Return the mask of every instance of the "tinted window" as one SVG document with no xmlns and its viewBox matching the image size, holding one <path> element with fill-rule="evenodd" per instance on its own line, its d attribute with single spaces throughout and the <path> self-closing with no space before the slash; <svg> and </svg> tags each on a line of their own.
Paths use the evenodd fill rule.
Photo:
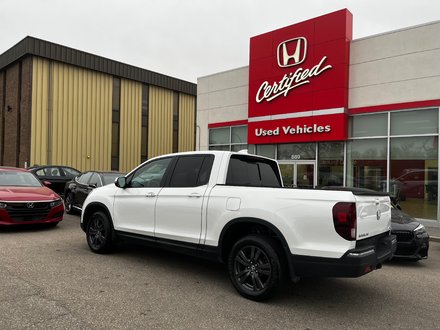
<svg viewBox="0 0 440 330">
<path fill-rule="evenodd" d="M 270 164 L 261 162 L 259 163 L 259 167 L 261 178 L 261 185 L 265 187 L 279 187 L 280 185 L 277 177 L 278 171 L 278 169 L 273 168 Z"/>
<path fill-rule="evenodd" d="M 38 170 L 34 173 L 38 176 L 45 176 L 45 171 L 44 169 L 40 169 Z"/>
<path fill-rule="evenodd" d="M 66 176 L 71 177 L 75 177 L 82 173 L 72 168 L 66 167 L 64 167 L 62 168 Z"/>
<path fill-rule="evenodd" d="M 260 187 L 281 187 L 281 182 L 278 173 L 278 168 L 275 162 L 271 161 L 247 156 L 233 155 L 230 160 L 227 176 L 226 183 L 228 185 L 253 186 Z"/>
<path fill-rule="evenodd" d="M 164 158 L 149 162 L 135 172 L 130 181 L 128 187 L 160 187 L 165 174 L 168 167 L 171 162 L 172 158 Z"/>
<path fill-rule="evenodd" d="M 78 177 L 78 182 L 82 184 L 87 184 L 89 180 L 92 175 L 92 172 L 88 172 L 86 173 L 85 173 Z"/>
<path fill-rule="evenodd" d="M 207 184 L 209 181 L 211 171 L 214 160 L 214 156 L 210 155 L 209 156 L 205 156 L 199 176 L 197 185 L 199 186 Z"/>
<path fill-rule="evenodd" d="M 39 176 L 46 176 L 55 177 L 62 176 L 58 167 L 47 167 L 36 171 L 36 174 Z"/>
<path fill-rule="evenodd" d="M 91 185 L 93 185 L 97 187 L 101 186 L 101 181 L 98 174 L 97 173 L 93 173 L 90 179 L 88 184 Z"/>
<path fill-rule="evenodd" d="M 169 186 L 174 187 L 194 187 L 198 185 L 198 179 L 203 162 L 204 158 L 203 154 L 198 156 L 187 156 L 179 157 L 172 175 Z"/>
<path fill-rule="evenodd" d="M 117 178 L 120 177 L 124 176 L 124 174 L 122 173 L 103 173 L 101 177 L 103 181 L 103 185 L 106 185 L 114 183 Z"/>
</svg>

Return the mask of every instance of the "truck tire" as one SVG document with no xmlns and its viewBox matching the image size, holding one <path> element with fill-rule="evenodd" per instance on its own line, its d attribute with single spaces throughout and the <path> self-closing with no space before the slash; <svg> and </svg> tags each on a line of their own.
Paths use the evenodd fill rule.
<svg viewBox="0 0 440 330">
<path fill-rule="evenodd" d="M 228 258 L 228 268 L 231 281 L 234 286 L 239 293 L 246 298 L 257 301 L 265 300 L 274 294 L 279 287 L 282 280 L 282 267 L 280 255 L 276 252 L 276 242 L 269 237 L 257 235 L 250 235 L 242 238 L 233 245 Z"/>
<path fill-rule="evenodd" d="M 104 212 L 100 211 L 95 211 L 91 216 L 86 228 L 86 236 L 89 247 L 93 252 L 101 254 L 109 252 L 113 245 L 113 230 L 112 226 L 108 217 Z"/>
</svg>

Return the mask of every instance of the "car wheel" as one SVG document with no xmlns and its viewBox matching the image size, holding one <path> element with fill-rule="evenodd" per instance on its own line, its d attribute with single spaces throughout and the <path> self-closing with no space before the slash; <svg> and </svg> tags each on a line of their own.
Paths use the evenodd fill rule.
<svg viewBox="0 0 440 330">
<path fill-rule="evenodd" d="M 73 206 L 72 208 L 73 201 L 73 197 L 72 193 L 67 193 L 65 199 L 64 203 L 65 205 L 65 210 L 67 214 L 73 214 Z"/>
<path fill-rule="evenodd" d="M 232 248 L 228 260 L 228 268 L 231 281 L 238 292 L 243 296 L 249 299 L 259 301 L 266 299 L 275 293 L 280 285 L 282 277 L 282 266 L 280 256 L 276 250 L 276 242 L 268 237 L 256 235 L 249 235 L 237 241 Z"/>
<path fill-rule="evenodd" d="M 113 230 L 110 222 L 106 214 L 102 211 L 98 211 L 92 214 L 87 226 L 86 234 L 87 242 L 91 250 L 96 253 L 104 253 L 109 252 L 113 245 Z"/>
</svg>

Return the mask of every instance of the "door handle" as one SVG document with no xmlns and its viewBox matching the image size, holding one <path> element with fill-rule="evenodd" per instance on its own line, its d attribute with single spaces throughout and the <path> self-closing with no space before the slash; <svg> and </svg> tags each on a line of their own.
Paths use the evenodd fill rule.
<svg viewBox="0 0 440 330">
<path fill-rule="evenodd" d="M 192 194 L 188 195 L 188 197 L 193 198 L 200 198 L 201 196 L 201 194 L 197 193 L 190 193 Z"/>
<path fill-rule="evenodd" d="M 150 192 L 146 194 L 146 196 L 147 198 L 156 197 L 156 194 L 152 192 Z"/>
</svg>

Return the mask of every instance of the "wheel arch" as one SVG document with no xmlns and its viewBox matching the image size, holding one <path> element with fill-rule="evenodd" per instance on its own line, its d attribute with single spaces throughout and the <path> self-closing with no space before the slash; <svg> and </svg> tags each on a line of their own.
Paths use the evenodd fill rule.
<svg viewBox="0 0 440 330">
<path fill-rule="evenodd" d="M 88 223 L 90 220 L 91 215 L 95 212 L 99 211 L 103 211 L 106 215 L 108 218 L 114 233 L 114 228 L 112 218 L 110 213 L 108 209 L 105 204 L 98 202 L 93 202 L 89 204 L 88 204 L 86 208 L 81 212 L 83 212 L 82 217 L 82 221 L 81 226 L 84 231 L 86 231 Z"/>
<path fill-rule="evenodd" d="M 218 253 L 219 253 L 218 257 L 221 261 L 225 262 L 234 243 L 239 239 L 250 234 L 258 234 L 270 237 L 279 243 L 283 259 L 285 260 L 288 268 L 289 274 L 292 279 L 296 279 L 292 261 L 290 255 L 290 249 L 284 236 L 276 226 L 265 220 L 257 218 L 245 217 L 234 219 L 228 222 L 223 229 L 220 235 L 218 245 L 219 246 Z"/>
</svg>

